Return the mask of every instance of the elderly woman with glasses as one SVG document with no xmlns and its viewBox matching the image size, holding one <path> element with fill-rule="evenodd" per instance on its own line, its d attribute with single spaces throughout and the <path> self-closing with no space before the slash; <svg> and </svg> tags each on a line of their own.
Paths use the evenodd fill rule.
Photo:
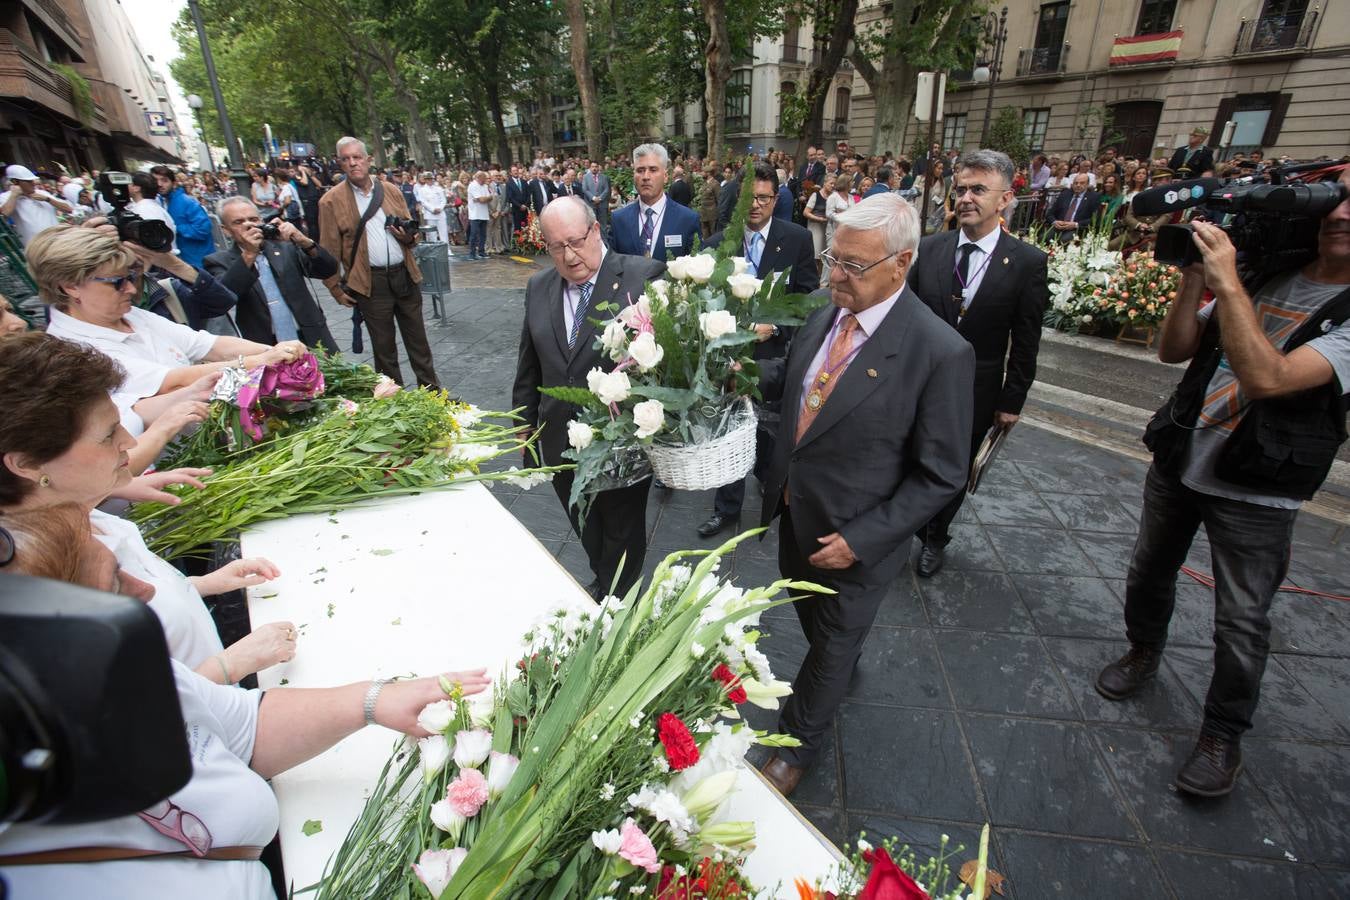
<svg viewBox="0 0 1350 900">
<path fill-rule="evenodd" d="M 285 341 L 272 347 L 231 336 L 220 336 L 183 326 L 137 306 L 143 273 L 135 253 L 115 237 L 95 229 L 60 226 L 41 232 L 27 247 L 28 260 L 43 299 L 51 305 L 48 334 L 92 346 L 116 360 L 125 371 L 125 379 L 112 393 L 127 430 L 137 435 L 173 406 L 186 400 L 206 400 L 211 388 L 202 381 L 233 365 L 252 367 L 296 359 L 308 350 L 301 341 Z"/>
<path fill-rule="evenodd" d="M 275 900 L 270 874 L 258 857 L 279 827 L 278 803 L 266 780 L 312 758 L 368 725 L 375 724 L 419 738 L 428 735 L 416 722 L 423 707 L 445 697 L 438 677 L 358 682 L 334 688 L 249 690 L 211 683 L 176 660 L 170 661 L 193 769 L 185 786 L 137 814 L 74 825 L 15 824 L 0 834 L 0 872 L 15 897 L 191 897 L 198 900 Z M 68 505 L 0 517 L 0 543 L 12 542 L 14 552 L 0 557 L 0 584 L 9 572 L 57 579 L 140 600 L 146 586 L 122 568 L 92 536 L 80 511 Z M 480 693 L 491 684 L 483 669 L 444 673 L 466 696 Z M 165 748 L 165 754 L 182 753 L 181 746 Z M 112 686 L 137 692 L 139 684 Z"/>
</svg>

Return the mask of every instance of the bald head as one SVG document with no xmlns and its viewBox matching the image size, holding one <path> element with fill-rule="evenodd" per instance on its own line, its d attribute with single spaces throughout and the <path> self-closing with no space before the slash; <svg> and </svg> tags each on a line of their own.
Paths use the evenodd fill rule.
<svg viewBox="0 0 1350 900">
<path fill-rule="evenodd" d="M 579 285 L 589 281 L 598 270 L 603 259 L 604 249 L 595 215 L 588 204 L 579 197 L 568 195 L 553 200 L 544 208 L 539 221 L 547 249 L 559 273 L 571 284 Z"/>
</svg>

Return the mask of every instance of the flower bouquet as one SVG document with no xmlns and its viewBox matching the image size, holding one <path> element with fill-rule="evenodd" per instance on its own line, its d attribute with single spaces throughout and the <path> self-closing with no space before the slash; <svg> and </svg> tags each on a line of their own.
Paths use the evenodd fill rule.
<svg viewBox="0 0 1350 900">
<path fill-rule="evenodd" d="M 513 232 L 512 251 L 519 254 L 540 255 L 546 252 L 546 244 L 535 211 L 529 210 L 525 221 L 522 226 Z"/>
<path fill-rule="evenodd" d="M 415 750 L 401 743 L 315 891 L 319 900 L 401 897 L 488 898 L 719 897 L 751 895 L 737 864 L 755 839 L 754 822 L 726 821 L 720 807 L 735 787 L 744 754 L 753 743 L 786 747 L 793 739 L 757 732 L 740 719 L 736 706 L 748 702 L 773 709 L 788 690 L 757 646 L 757 620 L 781 590 L 821 591 L 812 584 L 784 581 L 745 591 L 716 576 L 719 560 L 752 531 L 714 550 L 672 554 L 657 567 L 645 589 L 636 584 L 623 600 L 608 596 L 598 608 L 578 598 L 549 612 L 524 635 L 521 656 L 509 676 L 499 678 L 494 693 L 463 702 L 447 684 L 448 699 L 427 706 L 418 721 L 432 735 L 416 742 Z"/>
<path fill-rule="evenodd" d="M 1003 895 L 1003 877 L 987 868 L 989 829 L 987 824 L 982 831 L 978 858 L 967 863 L 957 872 L 952 869 L 951 863 L 965 848 L 959 845 L 949 850 L 949 839 L 943 834 L 937 856 L 920 863 L 916 854 L 907 846 L 897 848 L 897 841 L 891 837 L 877 847 L 870 844 L 862 833 L 835 877 L 837 890 L 824 890 L 799 878 L 794 882 L 800 900 L 964 900 L 987 897 L 991 890 Z M 963 886 L 972 889 L 969 895 L 963 894 Z M 958 879 L 954 885 L 949 884 L 955 874 Z"/>
<path fill-rule="evenodd" d="M 610 318 L 597 321 L 599 350 L 615 365 L 611 371 L 594 368 L 587 377 L 587 388 L 543 387 L 540 392 L 580 406 L 579 416 L 568 427 L 569 450 L 563 454 L 578 464 L 570 500 L 583 514 L 594 492 L 607 487 L 615 462 L 641 447 L 658 477 L 671 488 L 697 490 L 719 486 L 745 476 L 755 462 L 755 414 L 750 400 L 758 397 L 759 370 L 753 358 L 757 326 L 799 326 L 823 298 L 786 293 L 786 278 L 758 278 L 749 273 L 746 259 L 732 255 L 739 249 L 752 188 L 745 186 L 722 245 L 715 251 L 669 260 L 666 277 L 649 283 L 641 296 L 620 304 L 597 304 L 596 311 Z"/>
<path fill-rule="evenodd" d="M 1124 327 L 1154 328 L 1162 321 L 1176 296 L 1179 287 L 1180 273 L 1177 267 L 1156 262 L 1151 251 L 1142 251 L 1134 254 L 1119 266 L 1104 289 L 1095 289 L 1092 298 L 1101 316 Z"/>
<path fill-rule="evenodd" d="M 212 541 L 237 539 L 238 533 L 260 522 L 306 513 L 325 513 L 369 499 L 446 488 L 466 481 L 511 480 L 527 488 L 565 467 L 482 473 L 479 466 L 486 460 L 533 447 L 516 437 L 520 419 L 512 413 L 486 413 L 471 405 L 449 399 L 445 392 L 417 389 L 358 402 L 342 397 L 314 424 L 277 433 L 248 452 L 227 457 L 201 489 L 169 487 L 181 499 L 177 505 L 139 504 L 130 512 L 151 550 L 168 558 L 203 552 Z"/>
<path fill-rule="evenodd" d="M 1074 333 L 1108 320 L 1097 306 L 1094 291 L 1099 292 L 1107 286 L 1121 264 L 1121 254 L 1108 248 L 1109 235 L 1098 231 L 1088 231 L 1076 242 L 1063 245 L 1052 237 L 1041 247 L 1049 254 L 1048 275 L 1050 302 L 1044 316 L 1044 324 L 1056 329 Z"/>
</svg>

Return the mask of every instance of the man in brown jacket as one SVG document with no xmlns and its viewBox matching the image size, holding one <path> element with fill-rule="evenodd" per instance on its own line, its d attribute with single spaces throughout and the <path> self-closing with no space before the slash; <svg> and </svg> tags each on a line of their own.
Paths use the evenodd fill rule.
<svg viewBox="0 0 1350 900">
<path fill-rule="evenodd" d="M 337 303 L 358 308 L 370 334 L 376 370 L 402 384 L 396 341 L 395 322 L 401 335 L 419 386 L 439 387 L 424 323 L 420 272 L 411 250 L 418 236 L 388 224 L 389 217 L 409 218 L 409 212 L 401 191 L 371 177 L 370 158 L 362 140 L 346 136 L 337 143 L 337 155 L 346 179 L 322 196 L 319 205 L 321 245 L 342 264 L 342 277 L 332 276 L 324 281 Z M 366 219 L 364 228 L 359 227 L 369 207 L 379 197 L 377 211 Z"/>
</svg>

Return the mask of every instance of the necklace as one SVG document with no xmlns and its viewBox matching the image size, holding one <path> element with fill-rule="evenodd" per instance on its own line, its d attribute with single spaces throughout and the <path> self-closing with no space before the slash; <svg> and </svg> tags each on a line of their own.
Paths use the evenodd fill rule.
<svg viewBox="0 0 1350 900">
<path fill-rule="evenodd" d="M 814 413 L 820 409 L 824 402 L 823 390 L 833 376 L 848 364 L 851 360 L 862 348 L 864 344 L 858 344 L 841 360 L 833 366 L 829 366 L 828 355 L 828 349 L 825 363 L 817 377 L 816 384 L 808 393 L 806 399 L 806 408 Z M 827 347 L 832 347 L 843 320 L 842 316 L 831 330 Z"/>
</svg>

